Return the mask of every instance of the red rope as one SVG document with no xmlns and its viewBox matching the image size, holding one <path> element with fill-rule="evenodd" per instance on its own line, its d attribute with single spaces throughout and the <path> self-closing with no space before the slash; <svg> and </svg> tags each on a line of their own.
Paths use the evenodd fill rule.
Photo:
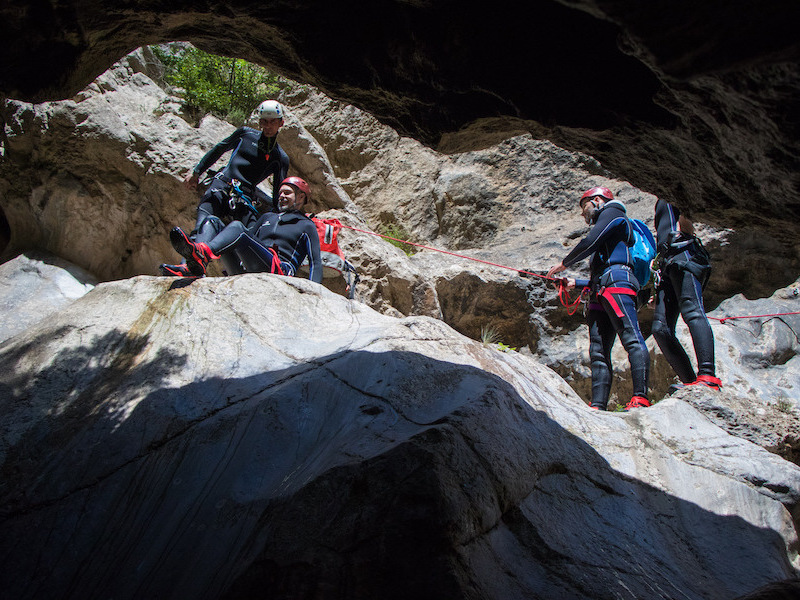
<svg viewBox="0 0 800 600">
<path fill-rule="evenodd" d="M 578 307 L 584 296 L 582 292 L 574 302 L 570 300 L 568 292 L 566 288 L 566 280 L 563 278 L 555 278 L 520 269 L 448 251 L 443 250 L 429 246 L 395 238 L 390 236 L 342 224 L 342 227 L 355 231 L 409 245 L 465 259 L 500 268 L 511 270 L 519 273 L 536 277 L 546 280 L 550 280 L 558 283 L 558 298 L 561 303 L 567 310 L 569 315 L 573 315 L 577 311 Z"/>
<path fill-rule="evenodd" d="M 752 319 L 759 318 L 774 317 L 796 315 L 800 315 L 800 312 L 788 312 L 784 313 L 777 313 L 757 315 L 743 316 L 734 316 L 718 318 L 709 316 L 708 318 L 719 321 L 722 324 L 729 320 L 740 319 Z"/>
<path fill-rule="evenodd" d="M 417 247 L 496 267 L 514 271 L 519 273 L 553 281 L 558 283 L 558 297 L 561 304 L 566 308 L 569 315 L 573 315 L 584 298 L 586 289 L 574 301 L 569 298 L 569 293 L 566 287 L 566 279 L 550 277 L 532 272 L 460 254 L 413 242 L 342 224 L 343 228 Z M 715 317 L 707 317 L 711 319 L 716 320 L 723 324 L 728 320 L 773 317 L 781 316 L 798 315 L 800 312 L 781 313 L 746 316 L 735 316 L 719 318 Z"/>
<path fill-rule="evenodd" d="M 558 281 L 558 278 L 549 277 L 528 271 L 519 269 L 456 253 L 439 249 L 421 244 L 395 238 L 385 235 L 345 225 L 342 225 L 342 227 L 363 233 L 410 245 L 424 249 L 430 250 L 473 261 L 500 268 L 511 270 L 520 273 L 554 281 Z"/>
<path fill-rule="evenodd" d="M 559 280 L 558 298 L 560 302 L 567 310 L 568 315 L 574 315 L 577 311 L 580 304 L 589 288 L 585 288 L 573 302 L 569 297 L 569 292 L 567 288 L 565 279 Z"/>
</svg>

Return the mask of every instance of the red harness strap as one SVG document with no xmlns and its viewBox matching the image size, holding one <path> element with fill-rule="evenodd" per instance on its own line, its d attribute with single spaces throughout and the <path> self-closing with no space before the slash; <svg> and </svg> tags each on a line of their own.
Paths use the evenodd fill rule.
<svg viewBox="0 0 800 600">
<path fill-rule="evenodd" d="M 606 287 L 598 295 L 606 300 L 609 304 L 617 317 L 621 318 L 625 316 L 614 295 L 615 294 L 637 296 L 637 292 L 629 288 L 619 287 Z"/>
<path fill-rule="evenodd" d="M 271 269 L 270 273 L 275 274 L 281 275 L 285 275 L 282 269 L 280 260 L 276 251 L 272 248 L 266 248 L 272 255 Z"/>
</svg>

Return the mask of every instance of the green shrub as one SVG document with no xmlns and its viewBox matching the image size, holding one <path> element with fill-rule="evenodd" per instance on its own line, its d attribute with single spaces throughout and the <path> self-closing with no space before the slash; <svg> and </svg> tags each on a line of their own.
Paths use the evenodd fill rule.
<svg viewBox="0 0 800 600">
<path fill-rule="evenodd" d="M 401 249 L 406 255 L 410 256 L 416 253 L 419 250 L 415 246 L 405 242 L 404 240 L 408 240 L 409 234 L 400 224 L 392 222 L 393 223 L 385 223 L 378 228 L 378 233 L 389 238 L 395 238 L 393 239 L 386 239 L 389 243 Z"/>
<path fill-rule="evenodd" d="M 182 91 L 182 98 L 189 111 L 201 114 L 211 113 L 236 125 L 241 125 L 264 99 L 275 96 L 281 89 L 279 77 L 258 66 L 241 59 L 230 58 L 209 54 L 191 46 L 183 44 L 170 44 L 150 47 L 157 58 L 164 64 L 166 82 Z"/>
</svg>

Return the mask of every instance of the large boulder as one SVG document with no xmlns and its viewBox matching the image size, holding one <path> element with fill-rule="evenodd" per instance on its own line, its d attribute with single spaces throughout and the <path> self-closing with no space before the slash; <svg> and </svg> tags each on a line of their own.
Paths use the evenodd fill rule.
<svg viewBox="0 0 800 600">
<path fill-rule="evenodd" d="M 711 420 L 731 433 L 754 442 L 779 454 L 796 463 L 800 463 L 800 319 L 800 280 L 793 285 L 775 292 L 772 297 L 752 300 L 737 296 L 725 301 L 709 315 L 715 338 L 715 354 L 717 373 L 723 383 L 723 393 L 699 393 L 695 390 L 682 390 L 675 396 L 690 402 Z M 654 353 L 654 366 L 661 382 L 668 382 L 673 375 L 661 353 Z M 694 351 L 688 329 L 680 321 L 677 330 L 682 344 L 694 362 Z"/>
<path fill-rule="evenodd" d="M 99 285 L 65 309 L 0 345 L 0 474 L 0 587 L 13 598 L 245 598 L 264 593 L 277 598 L 618 598 L 731 598 L 795 575 L 798 539 L 792 515 L 800 498 L 800 468 L 713 425 L 687 403 L 674 399 L 625 415 L 592 412 L 555 373 L 524 356 L 465 338 L 438 320 L 422 317 L 391 318 L 306 281 L 262 274 L 190 282 L 143 276 Z"/>
<path fill-rule="evenodd" d="M 22 332 L 66 307 L 89 291 L 98 283 L 94 276 L 77 266 L 57 257 L 39 252 L 30 252 L 0 265 L 0 303 L 3 307 L 3 319 L 0 325 L 0 342 Z"/>
</svg>

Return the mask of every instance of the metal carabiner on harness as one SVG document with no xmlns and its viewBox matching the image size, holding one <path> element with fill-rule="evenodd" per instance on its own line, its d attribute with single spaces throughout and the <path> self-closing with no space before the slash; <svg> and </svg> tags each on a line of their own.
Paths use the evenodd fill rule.
<svg viewBox="0 0 800 600">
<path fill-rule="evenodd" d="M 235 210 L 236 205 L 236 201 L 234 192 L 238 192 L 241 193 L 240 187 L 240 182 L 236 179 L 232 179 L 230 183 L 229 196 L 229 206 L 231 211 Z"/>
</svg>

